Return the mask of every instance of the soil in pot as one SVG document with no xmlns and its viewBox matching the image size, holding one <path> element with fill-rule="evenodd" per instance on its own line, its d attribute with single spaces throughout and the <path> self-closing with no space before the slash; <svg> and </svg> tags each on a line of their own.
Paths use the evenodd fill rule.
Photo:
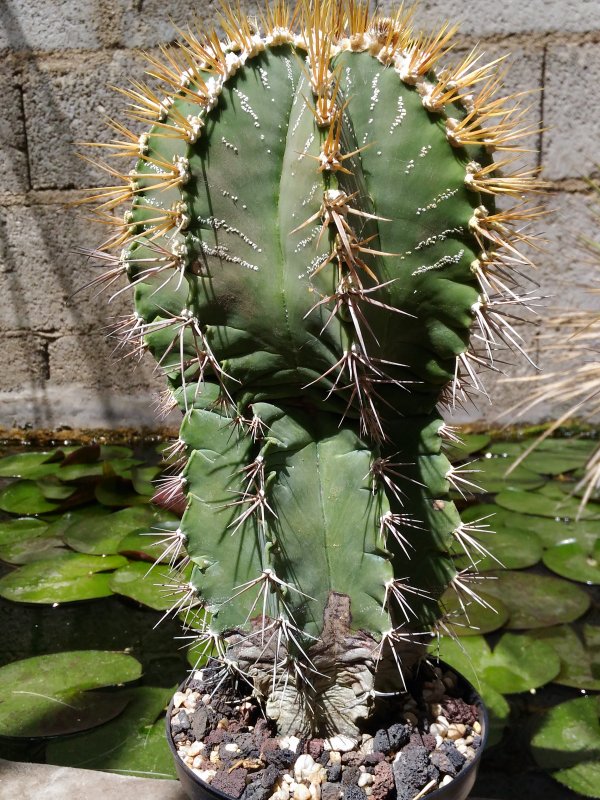
<svg viewBox="0 0 600 800">
<path fill-rule="evenodd" d="M 231 681 L 218 683 L 224 674 L 211 666 L 194 673 L 175 695 L 169 709 L 168 726 L 178 761 L 178 771 L 187 791 L 193 780 L 202 788 L 202 781 L 211 787 L 189 796 L 217 797 L 225 795 L 236 800 L 396 800 L 417 800 L 453 783 L 463 784 L 468 766 L 477 761 L 483 746 L 483 711 L 472 688 L 449 669 L 429 666 L 408 688 L 408 692 L 391 698 L 379 699 L 373 718 L 359 740 L 340 735 L 327 738 L 299 738 L 295 736 L 277 736 L 256 699 L 242 694 L 247 685 Z M 466 797 L 474 778 L 474 772 L 466 791 L 451 796 Z"/>
</svg>

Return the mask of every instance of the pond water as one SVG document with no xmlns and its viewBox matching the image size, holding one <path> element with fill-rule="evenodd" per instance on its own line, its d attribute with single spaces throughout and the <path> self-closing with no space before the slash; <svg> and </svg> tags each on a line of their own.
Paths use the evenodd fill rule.
<svg viewBox="0 0 600 800">
<path fill-rule="evenodd" d="M 80 765 L 88 737 L 105 730 L 108 742 L 116 733 L 134 742 L 128 753 L 84 765 L 163 777 L 173 774 L 162 739 L 160 713 L 165 698 L 189 668 L 181 636 L 180 621 L 164 615 L 174 600 L 159 585 L 162 566 L 156 567 L 157 581 L 143 579 L 165 536 L 177 526 L 175 516 L 155 510 L 148 503 L 160 468 L 161 444 L 130 447 L 119 445 L 49 445 L 42 453 L 9 445 L 0 450 L 0 618 L 3 634 L 0 649 L 0 668 L 33 657 L 81 650 L 124 651 L 135 660 L 137 681 L 121 690 L 101 689 L 103 699 L 122 695 L 112 712 L 84 709 L 77 725 L 69 718 L 50 735 L 43 728 L 47 708 L 20 733 L 18 727 L 22 706 L 0 715 L 0 757 Z M 487 635 L 465 636 L 459 613 L 454 624 L 461 645 L 441 641 L 441 656 L 463 672 L 475 668 L 484 698 L 491 704 L 494 717 L 494 743 L 485 754 L 475 794 L 501 800 L 525 797 L 553 800 L 600 796 L 600 728 L 596 703 L 600 684 L 600 505 L 594 497 L 579 522 L 574 521 L 579 501 L 573 494 L 595 440 L 589 434 L 574 438 L 550 439 L 508 477 L 503 473 L 530 440 L 518 434 L 509 441 L 490 440 L 488 435 L 466 435 L 464 445 L 450 452 L 454 462 L 478 473 L 470 476 L 481 486 L 470 499 L 457 496 L 465 521 L 482 529 L 492 520 L 476 521 L 494 512 L 495 538 L 479 530 L 471 534 L 489 550 L 479 566 L 495 577 L 484 589 L 484 597 L 498 609 L 493 613 L 481 606 L 469 609 L 470 621 Z M 558 731 L 571 725 L 578 731 L 573 753 L 565 755 Z M 55 701 L 71 697 L 65 687 L 56 686 Z M 0 669 L 0 694 L 10 676 Z M 562 785 L 549 775 L 561 766 Z M 97 675 L 93 688 L 111 685 Z M 88 727 L 92 733 L 73 733 Z"/>
</svg>

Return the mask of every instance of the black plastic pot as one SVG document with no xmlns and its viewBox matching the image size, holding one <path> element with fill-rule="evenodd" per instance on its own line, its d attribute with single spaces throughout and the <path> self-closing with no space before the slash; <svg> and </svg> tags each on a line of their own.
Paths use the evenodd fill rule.
<svg viewBox="0 0 600 800">
<path fill-rule="evenodd" d="M 479 710 L 479 721 L 482 727 L 481 744 L 473 760 L 461 770 L 451 783 L 425 795 L 423 800 L 467 800 L 475 782 L 481 757 L 486 744 L 489 727 L 488 713 L 481 698 L 472 685 L 452 669 L 459 677 L 459 685 L 464 688 L 463 696 L 466 701 L 477 706 Z M 171 728 L 170 724 L 173 701 L 168 706 L 166 721 L 167 740 L 174 758 L 176 771 L 184 791 L 191 800 L 232 800 L 232 798 L 200 779 L 179 757 L 171 735 Z M 185 689 L 187 681 L 184 681 L 179 688 L 180 691 Z"/>
</svg>

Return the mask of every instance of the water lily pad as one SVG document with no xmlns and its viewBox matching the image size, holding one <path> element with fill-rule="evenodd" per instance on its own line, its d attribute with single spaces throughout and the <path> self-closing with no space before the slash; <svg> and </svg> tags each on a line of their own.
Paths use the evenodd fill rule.
<svg viewBox="0 0 600 800">
<path fill-rule="evenodd" d="M 128 701 L 127 697 L 111 696 L 86 691 L 139 679 L 142 667 L 137 660 L 127 654 L 94 650 L 68 652 L 34 657 L 9 664 L 0 669 L 0 735 L 15 737 L 52 736 L 77 732 L 102 723 L 118 714 Z"/>
<path fill-rule="evenodd" d="M 51 527 L 40 520 L 18 519 L 9 521 L 17 524 L 12 527 L 11 536 L 5 528 L 3 537 L 0 533 L 0 559 L 11 564 L 22 564 L 59 556 L 67 552 L 63 547 L 62 537 L 55 534 Z M 17 523 L 38 523 L 34 525 Z"/>
<path fill-rule="evenodd" d="M 558 498 L 543 493 L 543 489 L 536 492 L 527 492 L 508 488 L 495 496 L 496 503 L 503 508 L 525 514 L 554 518 L 561 518 L 576 519 L 581 505 L 577 499 L 560 494 Z M 600 519 L 600 509 L 596 503 L 589 503 L 581 514 L 581 519 Z"/>
<path fill-rule="evenodd" d="M 447 443 L 444 449 L 448 459 L 452 462 L 464 459 L 470 455 L 478 452 L 488 445 L 491 439 L 490 435 L 483 433 L 473 433 L 469 434 L 460 434 L 460 443 L 451 442 Z"/>
<path fill-rule="evenodd" d="M 117 772 L 121 774 L 158 778 L 176 778 L 172 757 L 166 741 L 163 719 L 156 721 L 168 703 L 174 689 L 140 687 L 127 691 L 130 701 L 125 711 L 116 720 L 97 729 L 77 736 L 48 743 L 46 750 L 46 759 L 48 763 L 66 766 Z"/>
<path fill-rule="evenodd" d="M 161 514 L 148 506 L 138 508 L 128 508 L 92 519 L 83 518 L 73 523 L 66 531 L 65 540 L 68 545 L 78 552 L 100 555 L 119 552 L 120 542 L 130 533 L 141 530 L 149 531 L 161 521 Z"/>
<path fill-rule="evenodd" d="M 549 682 L 560 672 L 560 659 L 551 646 L 526 634 L 518 634 L 505 633 L 500 639 L 493 651 L 483 636 L 456 641 L 443 637 L 440 644 L 440 657 L 463 674 L 479 689 L 479 681 L 483 685 L 488 685 L 502 694 L 518 693 L 539 687 Z"/>
<path fill-rule="evenodd" d="M 450 616 L 447 624 L 449 631 L 459 637 L 473 636 L 494 631 L 502 627 L 510 616 L 508 610 L 499 598 L 486 596 L 483 592 L 477 591 L 478 596 L 488 605 L 472 602 L 463 610 L 456 593 L 452 589 L 448 589 L 442 597 L 441 602 L 445 612 Z"/>
<path fill-rule="evenodd" d="M 125 565 L 127 559 L 117 555 L 103 557 L 70 553 L 61 557 L 30 563 L 0 578 L 0 596 L 18 602 L 49 604 L 85 600 L 111 595 L 109 571 Z"/>
<path fill-rule="evenodd" d="M 50 476 L 36 481 L 37 484 L 45 498 L 52 501 L 60 501 L 65 500 L 72 496 L 76 490 L 76 487 L 67 485 L 63 483 L 54 476 Z"/>
<path fill-rule="evenodd" d="M 483 493 L 497 493 L 509 487 L 517 488 L 521 490 L 529 490 L 543 486 L 547 480 L 524 466 L 518 466 L 507 477 L 506 473 L 514 459 L 506 459 L 499 457 L 483 457 L 472 462 L 467 468 L 480 471 L 473 478 L 473 482 L 477 484 Z"/>
<path fill-rule="evenodd" d="M 99 477 L 103 475 L 104 469 L 103 464 L 99 462 L 94 462 L 90 463 L 66 463 L 61 466 L 57 474 L 63 481 L 76 481 L 88 478 Z"/>
<path fill-rule="evenodd" d="M 170 536 L 178 527 L 180 523 L 179 519 L 175 518 L 171 521 L 161 521 L 160 530 L 144 531 L 136 531 L 125 536 L 119 543 L 119 552 L 129 557 L 154 562 L 168 563 L 174 559 L 183 558 L 183 550 L 178 551 Z M 161 516 L 167 516 L 168 512 L 163 511 Z"/>
<path fill-rule="evenodd" d="M 108 477 L 104 477 L 95 488 L 95 496 L 97 501 L 102 504 L 109 507 L 123 507 L 148 504 L 151 499 L 146 495 L 141 495 L 134 491 L 131 481 L 115 475 Z"/>
<path fill-rule="evenodd" d="M 10 477 L 30 479 L 38 479 L 53 474 L 57 471 L 59 464 L 48 460 L 53 456 L 53 451 L 43 451 L 41 452 L 27 452 L 6 456 L 0 459 L 0 477 Z"/>
<path fill-rule="evenodd" d="M 67 531 L 74 523 L 85 519 L 89 520 L 107 516 L 111 513 L 110 510 L 97 504 L 94 504 L 80 508 L 65 510 L 57 517 L 46 517 L 50 527 L 55 535 L 64 539 Z"/>
<path fill-rule="evenodd" d="M 536 534 L 525 530 L 511 529 L 499 526 L 492 531 L 485 533 L 468 533 L 489 555 L 482 555 L 473 545 L 468 548 L 470 556 L 463 555 L 454 560 L 458 569 L 468 568 L 473 565 L 472 560 L 476 562 L 478 571 L 483 571 L 497 569 L 501 566 L 508 569 L 522 569 L 536 564 L 542 558 L 542 545 Z"/>
<path fill-rule="evenodd" d="M 549 710 L 537 733 L 532 737 L 531 746 L 534 758 L 540 767 L 549 771 L 553 778 L 573 791 L 590 798 L 600 798 L 600 696 L 588 696 L 565 702 Z"/>
<path fill-rule="evenodd" d="M 561 660 L 561 671 L 554 679 L 555 683 L 584 690 L 600 691 L 600 654 L 594 653 L 592 649 L 586 648 L 574 630 L 568 625 L 559 626 L 532 631 L 530 635 L 552 646 Z"/>
<path fill-rule="evenodd" d="M 166 610 L 171 608 L 176 599 L 170 590 L 165 588 L 165 584 L 172 582 L 167 571 L 163 568 L 158 567 L 152 568 L 147 563 L 137 562 L 131 562 L 112 573 L 110 581 L 110 587 L 113 592 L 126 596 L 142 604 L 157 610 Z"/>
<path fill-rule="evenodd" d="M 33 515 L 47 513 L 55 510 L 59 507 L 59 503 L 48 500 L 36 482 L 31 480 L 17 480 L 0 490 L 0 509 L 12 514 L 23 515 Z"/>
<path fill-rule="evenodd" d="M 131 469 L 131 478 L 134 490 L 139 494 L 152 496 L 156 490 L 156 486 L 154 482 L 161 472 L 160 466 L 138 466 Z"/>
<path fill-rule="evenodd" d="M 506 624 L 508 629 L 530 629 L 571 622 L 586 612 L 590 604 L 590 599 L 587 593 L 578 587 L 561 579 L 542 575 L 507 570 L 490 573 L 498 579 L 485 584 L 486 593 L 502 600 L 509 610 L 510 616 Z"/>
<path fill-rule="evenodd" d="M 545 552 L 543 559 L 544 563 L 550 570 L 563 577 L 588 584 L 600 584 L 600 539 L 597 539 L 592 548 L 585 548 L 575 541 L 566 541 L 556 545 Z"/>
<path fill-rule="evenodd" d="M 24 518 L 11 519 L 0 522 L 0 546 L 9 545 L 32 532 L 36 531 L 41 532 L 47 528 L 48 524 L 42 520 L 33 518 L 24 517 Z"/>
</svg>

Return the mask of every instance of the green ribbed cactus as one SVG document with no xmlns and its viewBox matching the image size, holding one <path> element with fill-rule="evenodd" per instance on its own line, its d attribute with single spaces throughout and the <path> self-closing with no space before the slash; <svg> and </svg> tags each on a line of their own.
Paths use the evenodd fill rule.
<svg viewBox="0 0 600 800">
<path fill-rule="evenodd" d="M 182 592 L 182 607 L 204 611 L 204 627 L 198 634 L 209 652 L 250 680 L 282 732 L 355 732 L 379 693 L 401 688 L 403 675 L 422 655 L 424 638 L 444 611 L 437 600 L 450 584 L 464 603 L 474 596 L 467 574 L 456 572 L 452 556 L 468 548 L 472 538 L 450 499 L 449 490 L 469 481 L 443 455 L 442 438 L 453 435 L 435 409 L 440 403 L 453 404 L 482 389 L 475 370 L 497 342 L 516 342 L 514 330 L 500 317 L 501 303 L 515 304 L 514 267 L 528 261 L 519 250 L 525 236 L 513 227 L 536 212 L 519 205 L 509 213 L 494 210 L 494 194 L 518 195 L 537 186 L 533 174 L 501 175 L 521 137 L 534 131 L 521 126 L 522 112 L 497 94 L 497 62 L 483 66 L 473 51 L 456 68 L 433 71 L 450 46 L 453 30 L 445 26 L 436 36 L 414 34 L 406 11 L 382 19 L 360 3 L 319 0 L 291 10 L 280 2 L 265 11 L 260 23 L 228 10 L 223 13 L 224 44 L 213 33 L 183 32 L 180 46 L 163 50 L 164 62 L 151 58 L 150 74 L 160 88 L 133 83 L 131 116 L 150 125 L 140 137 L 114 122 L 122 137 L 111 145 L 116 156 L 137 156 L 132 173 L 108 169 L 124 185 L 93 191 L 102 220 L 115 223 L 114 235 L 102 248 L 110 282 L 125 272 L 134 290 L 135 314 L 120 332 L 133 351 L 149 348 L 169 383 L 170 395 L 184 413 L 177 449 L 186 464 L 171 484 L 188 498 L 181 525 L 168 546 L 176 554 L 183 545 L 194 569 Z M 475 322 L 482 354 L 468 343 Z M 125 202 L 127 208 L 121 220 L 110 213 Z"/>
</svg>

